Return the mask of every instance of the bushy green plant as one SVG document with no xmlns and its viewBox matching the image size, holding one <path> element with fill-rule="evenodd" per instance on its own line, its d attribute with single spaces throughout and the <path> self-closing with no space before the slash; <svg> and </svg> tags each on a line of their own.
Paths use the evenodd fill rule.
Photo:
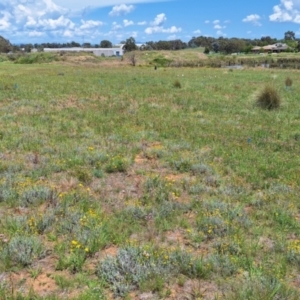
<svg viewBox="0 0 300 300">
<path fill-rule="evenodd" d="M 55 201 L 56 195 L 56 193 L 51 189 L 47 187 L 43 186 L 37 186 L 30 189 L 29 189 L 22 194 L 21 199 L 21 204 L 26 207 L 28 206 L 41 204 L 42 203 L 46 201 L 51 202 Z"/>
<path fill-rule="evenodd" d="M 108 257 L 98 263 L 97 270 L 97 275 L 101 278 L 108 282 L 116 295 L 126 295 L 132 288 L 141 286 L 145 287 L 145 281 L 149 280 L 158 283 L 153 285 L 157 288 L 161 279 L 166 279 L 171 276 L 175 276 L 182 274 L 194 277 L 205 277 L 207 273 L 207 270 L 202 260 L 195 259 L 189 254 L 183 251 L 168 251 L 161 249 L 156 249 L 148 247 L 128 247 L 126 248 L 120 249 L 116 257 Z"/>
<path fill-rule="evenodd" d="M 300 266 L 300 241 L 298 238 L 297 240 L 291 241 L 287 247 L 287 258 L 288 262 L 289 262 L 294 265 Z"/>
<path fill-rule="evenodd" d="M 38 217 L 34 225 L 35 225 L 35 228 L 38 233 L 41 234 L 45 233 L 47 230 L 47 229 L 51 228 L 54 223 L 56 219 L 56 217 L 54 212 L 51 208 L 47 213 Z"/>
<path fill-rule="evenodd" d="M 127 206 L 122 212 L 123 215 L 128 219 L 138 220 L 142 220 L 145 219 L 148 214 L 148 213 L 144 207 L 131 206 Z M 152 214 L 153 216 L 153 213 Z"/>
<path fill-rule="evenodd" d="M 210 265 L 211 263 L 212 271 L 215 273 L 220 274 L 225 277 L 231 276 L 235 274 L 237 272 L 238 268 L 237 264 L 235 263 L 234 258 L 232 255 L 224 255 L 217 254 L 210 256 L 209 261 Z"/>
<path fill-rule="evenodd" d="M 252 277 L 247 277 L 240 282 L 232 284 L 229 291 L 225 294 L 224 299 L 227 300 L 241 300 L 248 299 L 246 300 L 268 299 L 295 300 L 299 299 L 299 292 L 295 290 L 289 288 L 283 284 L 276 278 L 272 277 L 260 276 L 250 276 Z"/>
<path fill-rule="evenodd" d="M 119 155 L 112 157 L 108 162 L 105 167 L 105 171 L 109 173 L 120 172 L 125 172 L 129 166 L 130 164 L 129 160 L 126 158 Z"/>
<path fill-rule="evenodd" d="M 12 262 L 26 266 L 30 265 L 35 259 L 37 259 L 42 252 L 43 247 L 41 241 L 37 238 L 33 236 L 16 236 L 12 238 L 4 249 L 4 258 Z"/>
<path fill-rule="evenodd" d="M 56 263 L 55 269 L 58 270 L 63 270 L 68 269 L 70 272 L 74 274 L 79 272 L 82 271 L 82 268 L 87 256 L 87 254 L 84 250 L 79 248 L 80 249 L 75 248 L 71 253 L 66 255 L 62 253 L 60 253 L 58 261 Z"/>
<path fill-rule="evenodd" d="M 0 164 L 1 168 L 0 187 L 0 203 L 3 202 L 15 202 L 18 198 L 18 193 L 14 187 L 15 181 L 14 174 L 13 174 L 15 171 L 11 169 L 11 166 L 5 166 L 4 164 Z"/>
<path fill-rule="evenodd" d="M 167 218 L 172 216 L 179 211 L 187 211 L 189 210 L 189 206 L 187 204 L 169 201 L 167 202 L 162 203 L 158 209 L 158 218 Z"/>
<path fill-rule="evenodd" d="M 92 175 L 89 169 L 88 169 L 84 167 L 79 166 L 74 170 L 74 174 L 78 179 L 80 181 L 87 184 L 88 183 L 90 183 L 92 179 Z"/>
<path fill-rule="evenodd" d="M 157 203 L 162 203 L 169 200 L 170 195 L 169 194 L 170 190 L 168 186 L 166 181 L 164 180 L 159 176 L 151 176 L 149 177 L 148 177 L 144 185 L 145 185 L 145 190 L 146 192 L 143 199 L 145 203 L 146 202 L 153 200 Z"/>
<path fill-rule="evenodd" d="M 211 215 L 213 216 L 204 217 L 198 220 L 197 225 L 200 231 L 202 231 L 207 237 L 207 238 L 211 239 L 215 237 L 221 237 L 225 236 L 228 232 L 229 228 L 228 223 L 221 217 L 217 215 Z"/>
<path fill-rule="evenodd" d="M 198 163 L 196 164 L 192 164 L 191 167 L 191 171 L 194 175 L 207 174 L 211 174 L 212 172 L 211 168 L 207 165 L 202 163 Z"/>
<path fill-rule="evenodd" d="M 1 224 L 5 230 L 11 234 L 14 234 L 18 232 L 21 232 L 27 229 L 28 221 L 28 217 L 26 216 L 21 216 L 15 215 L 17 216 L 7 216 L 0 221 L 2 221 Z"/>
<path fill-rule="evenodd" d="M 150 272 L 153 267 L 147 261 L 150 255 L 147 251 L 143 252 L 140 248 L 128 247 L 128 248 L 119 250 L 116 258 L 108 257 L 104 260 L 99 263 L 97 269 L 97 275 L 106 281 L 111 285 L 113 290 L 115 294 L 123 296 L 129 292 L 133 287 L 138 285 L 139 282 L 144 280 L 148 277 Z"/>
<path fill-rule="evenodd" d="M 192 163 L 191 159 L 182 157 L 178 159 L 174 159 L 173 161 L 171 161 L 172 166 L 178 171 L 181 172 L 187 172 L 191 171 Z"/>
<path fill-rule="evenodd" d="M 270 110 L 277 109 L 280 107 L 281 102 L 281 98 L 279 93 L 277 89 L 273 86 L 269 84 L 267 84 L 259 94 L 256 101 L 257 106 L 261 107 L 261 108 Z"/>
</svg>

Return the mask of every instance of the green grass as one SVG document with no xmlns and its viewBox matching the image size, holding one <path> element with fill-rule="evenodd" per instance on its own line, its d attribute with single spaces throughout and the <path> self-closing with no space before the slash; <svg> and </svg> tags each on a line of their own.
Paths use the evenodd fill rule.
<svg viewBox="0 0 300 300">
<path fill-rule="evenodd" d="M 65 64 L 24 65 L 8 63 L 0 71 L 0 298 L 11 299 L 110 299 L 114 294 L 126 299 L 152 292 L 157 299 L 169 299 L 175 290 L 177 297 L 208 297 L 212 295 L 226 299 L 299 299 L 300 293 L 297 283 L 300 263 L 299 186 L 300 116 L 299 112 L 300 88 L 297 84 L 300 75 L 297 71 L 248 69 L 229 72 L 223 69 L 193 68 L 159 68 L 105 67 L 90 63 L 73 66 Z M 275 86 L 281 98 L 281 106 L 275 110 L 263 110 L 256 106 L 257 96 L 267 83 Z M 285 80 L 288 76 L 294 81 L 293 89 L 286 90 Z M 51 284 L 46 296 L 37 286 Z M 181 88 L 174 88 L 174 82 L 180 82 Z"/>
</svg>

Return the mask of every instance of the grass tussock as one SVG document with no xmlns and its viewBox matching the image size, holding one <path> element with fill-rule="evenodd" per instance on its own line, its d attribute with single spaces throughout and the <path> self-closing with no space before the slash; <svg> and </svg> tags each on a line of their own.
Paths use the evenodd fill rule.
<svg viewBox="0 0 300 300">
<path fill-rule="evenodd" d="M 285 81 L 285 86 L 287 87 L 291 87 L 293 83 L 293 80 L 289 77 L 287 77 Z"/>
<path fill-rule="evenodd" d="M 281 98 L 279 93 L 277 89 L 273 86 L 269 84 L 267 84 L 259 94 L 257 98 L 257 102 L 256 102 L 259 107 L 270 110 L 277 109 L 280 107 L 281 103 Z"/>
<path fill-rule="evenodd" d="M 181 84 L 179 80 L 177 78 L 173 83 L 173 87 L 177 88 L 181 88 Z"/>
</svg>

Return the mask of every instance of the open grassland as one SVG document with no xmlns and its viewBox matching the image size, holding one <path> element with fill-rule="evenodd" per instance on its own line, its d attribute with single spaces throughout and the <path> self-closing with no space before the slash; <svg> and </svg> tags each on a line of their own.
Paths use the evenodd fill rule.
<svg viewBox="0 0 300 300">
<path fill-rule="evenodd" d="M 255 69 L 228 71 L 224 69 L 197 69 L 177 68 L 172 69 L 136 67 L 109 68 L 98 65 L 18 65 L 5 63 L 0 70 L 0 299 L 204 299 L 208 300 L 219 299 L 300 299 L 300 205 L 299 201 L 300 167 L 300 73 L 296 71 Z M 256 106 L 254 100 L 267 83 L 276 87 L 282 99 L 281 107 L 270 111 Z M 294 85 L 285 88 L 287 75 L 292 79 Z"/>
</svg>

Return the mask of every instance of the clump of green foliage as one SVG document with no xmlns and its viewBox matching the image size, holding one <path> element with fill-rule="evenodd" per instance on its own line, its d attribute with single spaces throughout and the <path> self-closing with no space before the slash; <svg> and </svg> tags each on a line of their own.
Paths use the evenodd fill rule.
<svg viewBox="0 0 300 300">
<path fill-rule="evenodd" d="M 169 66 L 169 64 L 173 61 L 171 60 L 161 56 L 154 58 L 152 62 L 155 65 L 161 67 L 165 67 Z"/>
<path fill-rule="evenodd" d="M 269 84 L 267 84 L 259 94 L 257 98 L 257 102 L 256 102 L 259 107 L 270 110 L 277 109 L 280 107 L 281 102 L 281 98 L 277 89 L 273 86 Z"/>
<path fill-rule="evenodd" d="M 49 63 L 51 62 L 60 60 L 59 56 L 57 54 L 53 53 L 45 53 L 42 52 L 38 53 L 32 53 L 23 55 L 19 57 L 15 60 L 15 63 L 20 64 L 25 64 L 44 63 Z"/>
<path fill-rule="evenodd" d="M 111 158 L 108 162 L 105 168 L 105 171 L 109 173 L 120 172 L 125 172 L 128 168 L 130 164 L 130 162 L 128 158 L 127 158 L 119 155 L 111 157 Z"/>
</svg>

